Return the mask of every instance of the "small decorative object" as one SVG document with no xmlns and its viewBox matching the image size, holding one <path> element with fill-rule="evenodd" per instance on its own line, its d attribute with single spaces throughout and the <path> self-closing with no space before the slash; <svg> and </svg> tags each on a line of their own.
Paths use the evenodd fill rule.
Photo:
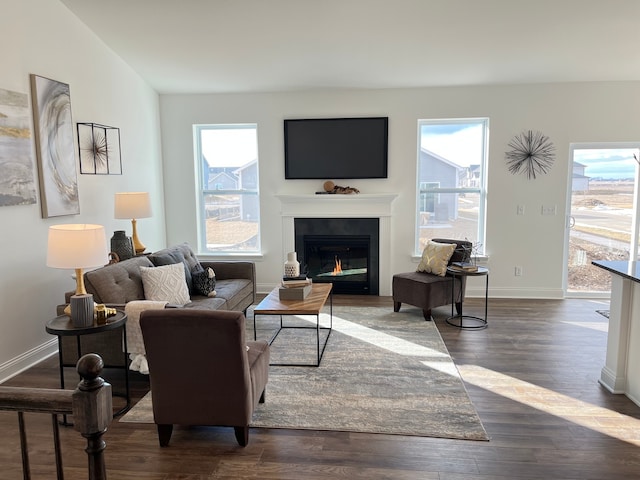
<svg viewBox="0 0 640 480">
<path fill-rule="evenodd" d="M 300 274 L 300 265 L 297 260 L 297 256 L 296 252 L 289 252 L 287 255 L 287 260 L 284 264 L 284 277 L 298 277 Z"/>
<path fill-rule="evenodd" d="M 106 308 L 104 304 L 98 304 L 95 308 L 96 316 L 96 320 L 98 325 L 105 325 L 107 321 L 107 315 Z"/>
<path fill-rule="evenodd" d="M 87 327 L 93 325 L 94 315 L 94 303 L 92 294 L 83 294 L 77 295 L 71 295 L 70 301 L 71 309 L 71 319 L 73 326 L 78 328 Z"/>
<path fill-rule="evenodd" d="M 508 145 L 510 149 L 505 154 L 509 171 L 513 174 L 519 173 L 523 170 L 527 175 L 528 179 L 535 179 L 538 174 L 546 174 L 553 164 L 555 155 L 555 148 L 553 144 L 547 136 L 538 131 L 528 130 L 517 135 L 510 141 Z"/>
<path fill-rule="evenodd" d="M 131 258 L 135 255 L 132 239 L 126 235 L 124 230 L 118 230 L 120 231 L 115 231 L 110 241 L 111 252 L 116 253 L 119 261 L 125 260 Z"/>
<path fill-rule="evenodd" d="M 348 186 L 345 187 L 337 185 L 332 181 L 325 181 L 323 185 L 324 191 L 325 193 L 334 194 L 357 194 L 361 192 L 356 188 Z"/>
<path fill-rule="evenodd" d="M 310 294 L 312 287 L 310 284 L 302 287 L 293 287 L 289 288 L 283 287 L 279 288 L 279 300 L 303 300 Z"/>
<path fill-rule="evenodd" d="M 80 174 L 101 174 L 112 175 L 122 174 L 120 137 L 119 128 L 95 123 L 77 123 L 78 144 L 80 163 Z"/>
<path fill-rule="evenodd" d="M 73 127 L 71 115 L 70 92 L 69 85 L 32 74 L 30 78 L 32 91 L 32 103 L 34 118 L 35 140 L 40 182 L 42 214 L 43 218 L 79 214 L 79 201 L 77 179 L 77 170 L 74 152 L 73 137 Z"/>
</svg>

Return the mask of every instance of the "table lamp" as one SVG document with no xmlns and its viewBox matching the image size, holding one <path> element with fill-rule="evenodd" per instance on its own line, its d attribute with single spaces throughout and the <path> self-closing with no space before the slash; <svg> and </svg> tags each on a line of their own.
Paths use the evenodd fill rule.
<svg viewBox="0 0 640 480">
<path fill-rule="evenodd" d="M 114 211 L 116 219 L 131 219 L 132 225 L 132 241 L 136 254 L 141 254 L 145 251 L 146 247 L 138 238 L 136 220 L 142 218 L 146 218 L 151 217 L 151 210 L 150 197 L 148 192 L 122 192 L 115 194 L 115 204 Z"/>
<path fill-rule="evenodd" d="M 81 224 L 65 224 L 49 226 L 47 257 L 46 265 L 50 267 L 64 269 L 74 269 L 76 277 L 76 292 L 71 298 L 71 304 L 64 310 L 66 314 L 70 315 L 75 326 L 86 326 L 93 322 L 93 296 L 87 293 L 84 285 L 83 268 L 98 267 L 107 263 L 108 253 L 105 231 L 103 225 Z M 79 307 L 84 310 L 73 311 Z"/>
</svg>

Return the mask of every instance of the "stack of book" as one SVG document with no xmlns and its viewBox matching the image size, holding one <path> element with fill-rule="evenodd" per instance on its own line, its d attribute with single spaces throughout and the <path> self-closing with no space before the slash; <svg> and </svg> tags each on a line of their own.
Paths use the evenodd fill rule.
<svg viewBox="0 0 640 480">
<path fill-rule="evenodd" d="M 283 277 L 281 285 L 279 289 L 279 296 L 280 300 L 302 300 L 307 297 L 311 290 L 312 280 L 304 275 L 296 277 Z"/>
<path fill-rule="evenodd" d="M 478 269 L 477 265 L 474 264 L 469 262 L 452 262 L 450 266 L 452 269 L 461 271 L 472 272 L 476 272 Z"/>
</svg>

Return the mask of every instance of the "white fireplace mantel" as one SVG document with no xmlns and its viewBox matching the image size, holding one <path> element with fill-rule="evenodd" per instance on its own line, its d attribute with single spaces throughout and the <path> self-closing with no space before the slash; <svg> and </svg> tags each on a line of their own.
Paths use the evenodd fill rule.
<svg viewBox="0 0 640 480">
<path fill-rule="evenodd" d="M 282 231 L 282 257 L 286 258 L 287 253 L 295 250 L 295 241 L 294 218 L 379 218 L 379 239 L 380 245 L 379 260 L 379 280 L 379 296 L 391 296 L 391 271 L 390 266 L 391 236 L 391 222 L 392 204 L 398 194 L 321 194 L 311 195 L 289 194 L 276 194 L 281 203 Z"/>
</svg>

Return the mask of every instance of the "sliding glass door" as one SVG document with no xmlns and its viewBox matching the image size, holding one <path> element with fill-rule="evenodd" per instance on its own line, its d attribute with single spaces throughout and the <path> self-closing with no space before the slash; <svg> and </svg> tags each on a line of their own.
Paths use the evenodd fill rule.
<svg viewBox="0 0 640 480">
<path fill-rule="evenodd" d="M 605 296 L 610 290 L 610 275 L 605 271 L 592 265 L 591 260 L 626 260 L 637 257 L 638 247 L 638 160 L 640 156 L 640 144 L 627 144 L 583 145 L 571 146 L 572 166 L 569 193 L 566 245 L 565 296 Z"/>
</svg>

